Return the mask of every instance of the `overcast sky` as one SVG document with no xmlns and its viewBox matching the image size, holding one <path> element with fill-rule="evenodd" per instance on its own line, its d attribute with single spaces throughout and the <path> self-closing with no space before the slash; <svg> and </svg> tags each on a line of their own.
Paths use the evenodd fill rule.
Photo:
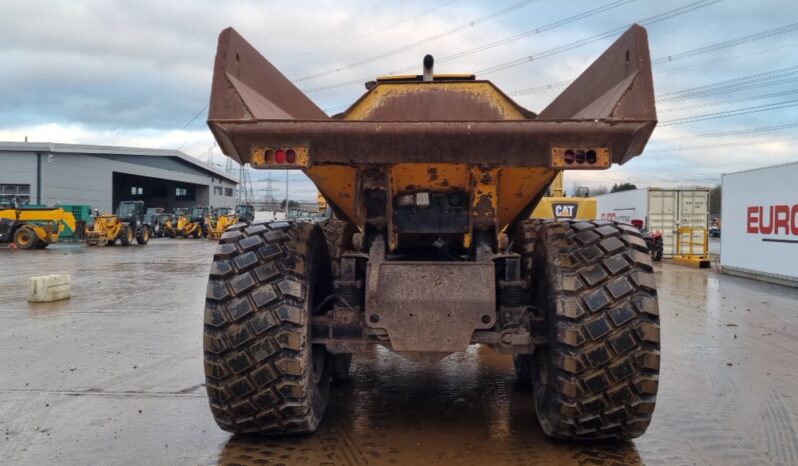
<svg viewBox="0 0 798 466">
<path fill-rule="evenodd" d="M 206 161 L 209 156 L 223 169 L 225 160 L 205 125 L 213 60 L 219 31 L 232 25 L 328 113 L 340 112 L 364 92 L 362 81 L 408 67 L 419 73 L 424 53 L 437 57 L 436 72 L 477 72 L 505 63 L 517 64 L 500 71 L 477 74 L 491 80 L 529 110 L 539 111 L 564 88 L 546 85 L 573 79 L 617 37 L 578 42 L 641 21 L 648 26 L 660 123 L 644 155 L 623 166 L 602 172 L 568 172 L 566 184 L 594 186 L 629 180 L 641 186 L 718 184 L 722 173 L 798 160 L 798 3 L 794 0 L 491 0 L 429 0 L 209 1 L 3 0 L 0 28 L 0 140 L 65 142 L 175 148 Z M 312 200 L 316 193 L 296 172 L 293 195 Z M 265 173 L 253 173 L 259 197 L 263 195 Z M 645 20 L 669 12 L 677 15 L 647 24 Z M 285 173 L 272 173 L 272 178 L 284 180 Z M 556 53 L 558 47 L 572 43 L 576 45 Z"/>
</svg>

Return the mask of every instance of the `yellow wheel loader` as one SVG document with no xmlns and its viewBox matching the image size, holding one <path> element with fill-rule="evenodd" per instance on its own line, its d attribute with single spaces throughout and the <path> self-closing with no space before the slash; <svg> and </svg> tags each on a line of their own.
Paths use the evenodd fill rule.
<svg viewBox="0 0 798 466">
<path fill-rule="evenodd" d="M 206 218 L 209 212 L 209 207 L 198 207 L 200 206 L 192 208 L 190 215 L 182 216 L 178 219 L 176 236 L 186 238 L 192 237 L 195 238 L 203 237 L 207 236 L 207 231 Z"/>
<path fill-rule="evenodd" d="M 166 214 L 162 224 L 164 230 L 164 234 L 168 237 L 173 238 L 179 237 L 188 220 L 188 209 L 184 208 L 175 208 L 172 214 Z"/>
<path fill-rule="evenodd" d="M 381 346 L 412 359 L 443 358 L 476 343 L 513 356 L 518 377 L 533 387 L 528 393 L 543 431 L 551 437 L 576 440 L 627 439 L 642 435 L 651 421 L 658 384 L 660 344 L 657 292 L 651 261 L 639 230 L 631 225 L 599 220 L 582 221 L 529 219 L 530 213 L 562 170 L 604 170 L 641 154 L 657 122 L 646 30 L 634 25 L 548 106 L 538 113 L 523 108 L 490 82 L 468 74 L 434 75 L 432 56 L 424 57 L 422 75 L 382 77 L 366 84 L 366 92 L 342 113 L 329 117 L 232 29 L 221 32 L 215 63 L 208 123 L 222 151 L 236 162 L 258 169 L 300 169 L 312 180 L 332 208 L 333 218 L 323 220 L 259 222 L 231 227 L 222 236 L 212 262 L 206 296 L 204 327 L 204 366 L 211 411 L 220 428 L 237 433 L 282 434 L 312 432 L 319 426 L 330 399 L 331 382 L 346 376 L 352 354 Z"/>
<path fill-rule="evenodd" d="M 87 225 L 87 230 L 85 236 L 85 243 L 89 246 L 114 246 L 118 240 L 122 246 L 130 246 L 134 241 L 141 245 L 146 245 L 152 234 L 152 226 L 145 223 L 145 210 L 143 201 L 121 201 L 118 206 L 116 214 L 106 214 L 95 217 L 91 225 Z"/>
<path fill-rule="evenodd" d="M 231 208 L 217 208 L 212 210 L 212 215 L 206 216 L 207 236 L 209 240 L 219 240 L 228 227 L 238 223 L 238 217 L 235 210 Z"/>
<path fill-rule="evenodd" d="M 62 208 L 34 207 L 29 207 L 21 203 L 16 196 L 0 196 L 0 243 L 13 243 L 17 249 L 43 249 L 53 243 L 57 242 L 61 227 L 61 223 L 64 218 L 64 212 Z"/>
</svg>

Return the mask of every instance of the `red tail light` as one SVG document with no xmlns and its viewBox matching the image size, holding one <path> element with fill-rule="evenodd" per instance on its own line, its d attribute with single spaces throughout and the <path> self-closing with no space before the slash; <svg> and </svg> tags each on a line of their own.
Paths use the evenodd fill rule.
<svg viewBox="0 0 798 466">
<path fill-rule="evenodd" d="M 283 149 L 279 149 L 275 151 L 275 162 L 281 164 L 286 162 L 286 153 Z"/>
</svg>

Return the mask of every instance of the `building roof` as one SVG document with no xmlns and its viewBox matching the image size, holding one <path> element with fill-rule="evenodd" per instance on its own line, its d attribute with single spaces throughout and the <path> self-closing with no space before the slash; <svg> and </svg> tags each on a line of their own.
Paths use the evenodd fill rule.
<svg viewBox="0 0 798 466">
<path fill-rule="evenodd" d="M 233 183 L 237 184 L 238 180 L 223 171 L 204 163 L 193 157 L 178 150 L 168 149 L 156 149 L 110 146 L 40 142 L 0 142 L 0 151 L 39 152 L 71 154 L 82 154 L 102 156 L 107 155 L 133 155 L 155 157 L 172 157 L 177 158 L 197 168 L 210 174 L 224 178 Z"/>
</svg>

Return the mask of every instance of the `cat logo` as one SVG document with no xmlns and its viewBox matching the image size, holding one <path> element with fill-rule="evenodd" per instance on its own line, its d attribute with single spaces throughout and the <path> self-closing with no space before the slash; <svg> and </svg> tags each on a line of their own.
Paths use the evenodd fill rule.
<svg viewBox="0 0 798 466">
<path fill-rule="evenodd" d="M 578 205 L 577 203 L 572 203 L 552 203 L 553 211 L 555 219 L 561 219 L 572 220 L 576 218 Z"/>
</svg>

